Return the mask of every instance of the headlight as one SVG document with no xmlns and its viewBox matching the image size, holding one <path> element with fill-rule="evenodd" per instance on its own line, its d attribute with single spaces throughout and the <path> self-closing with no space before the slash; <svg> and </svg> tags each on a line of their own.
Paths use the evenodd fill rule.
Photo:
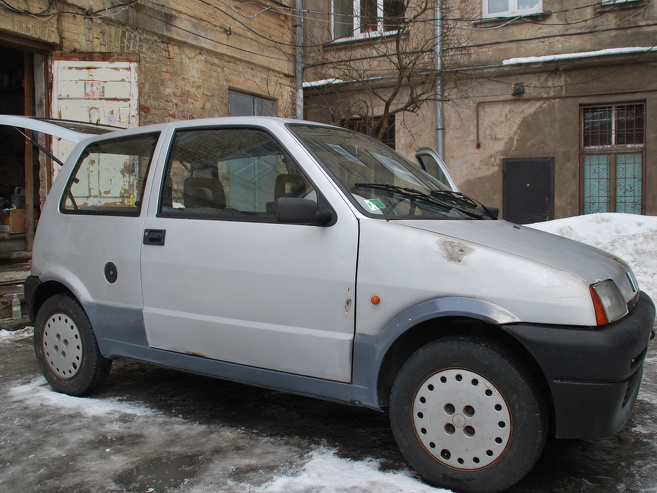
<svg viewBox="0 0 657 493">
<path fill-rule="evenodd" d="M 605 325 L 615 321 L 627 314 L 628 310 L 623 296 L 620 290 L 614 281 L 611 279 L 599 282 L 590 286 L 590 291 L 598 325 Z"/>
</svg>

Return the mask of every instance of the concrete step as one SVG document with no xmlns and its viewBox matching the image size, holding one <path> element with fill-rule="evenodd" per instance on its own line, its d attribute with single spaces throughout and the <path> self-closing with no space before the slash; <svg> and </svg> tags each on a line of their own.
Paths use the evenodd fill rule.
<svg viewBox="0 0 657 493">
<path fill-rule="evenodd" d="M 0 286 L 5 285 L 22 284 L 29 275 L 31 271 L 31 267 L 29 263 L 22 263 L 8 267 L 4 266 L 0 267 Z"/>
<path fill-rule="evenodd" d="M 24 316 L 27 312 L 27 307 L 25 303 L 23 292 L 23 284 L 26 278 L 31 272 L 31 253 L 23 251 L 18 251 L 14 252 L 0 252 L 0 320 L 12 320 L 13 316 L 12 311 L 12 301 L 15 294 L 21 302 L 21 311 Z"/>
<path fill-rule="evenodd" d="M 0 233 L 0 253 L 9 252 L 14 252 L 25 251 L 26 247 L 26 239 L 24 234 L 14 234 Z"/>
</svg>

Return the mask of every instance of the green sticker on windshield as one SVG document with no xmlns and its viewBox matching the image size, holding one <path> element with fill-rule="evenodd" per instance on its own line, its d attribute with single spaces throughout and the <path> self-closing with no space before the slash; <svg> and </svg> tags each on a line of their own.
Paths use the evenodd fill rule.
<svg viewBox="0 0 657 493">
<path fill-rule="evenodd" d="M 377 211 L 385 208 L 385 206 L 381 200 L 377 199 L 366 199 L 364 202 L 371 211 Z"/>
</svg>

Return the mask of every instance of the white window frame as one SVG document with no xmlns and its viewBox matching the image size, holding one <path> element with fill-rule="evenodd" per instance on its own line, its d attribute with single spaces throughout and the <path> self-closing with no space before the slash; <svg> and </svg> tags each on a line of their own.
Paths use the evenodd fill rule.
<svg viewBox="0 0 657 493">
<path fill-rule="evenodd" d="M 601 4 L 606 5 L 622 3 L 627 3 L 641 1 L 639 0 L 601 0 Z"/>
<path fill-rule="evenodd" d="M 543 12 L 543 0 L 539 0 L 537 6 L 533 8 L 519 9 L 518 4 L 519 0 L 508 0 L 510 9 L 507 11 L 489 13 L 489 2 L 492 0 L 482 0 L 482 10 L 484 18 L 513 17 L 530 15 Z"/>
<path fill-rule="evenodd" d="M 361 32 L 361 0 L 353 0 L 353 16 L 352 35 L 344 36 L 337 38 L 335 31 L 335 25 L 337 18 L 335 6 L 335 0 L 331 0 L 331 33 L 332 37 L 335 41 L 346 40 L 351 40 L 359 38 L 367 38 L 375 36 L 381 36 L 399 31 L 396 29 L 386 31 L 384 24 L 384 0 L 376 0 L 377 6 L 377 26 L 375 30 L 365 32 Z"/>
</svg>

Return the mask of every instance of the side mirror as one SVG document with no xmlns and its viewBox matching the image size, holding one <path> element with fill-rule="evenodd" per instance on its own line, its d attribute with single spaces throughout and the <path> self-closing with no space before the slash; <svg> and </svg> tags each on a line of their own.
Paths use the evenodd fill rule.
<svg viewBox="0 0 657 493">
<path fill-rule="evenodd" d="M 279 223 L 288 224 L 313 224 L 321 226 L 326 225 L 333 220 L 333 213 L 330 209 L 319 210 L 316 202 L 312 200 L 299 198 L 283 197 L 276 200 L 276 218 Z"/>
</svg>

